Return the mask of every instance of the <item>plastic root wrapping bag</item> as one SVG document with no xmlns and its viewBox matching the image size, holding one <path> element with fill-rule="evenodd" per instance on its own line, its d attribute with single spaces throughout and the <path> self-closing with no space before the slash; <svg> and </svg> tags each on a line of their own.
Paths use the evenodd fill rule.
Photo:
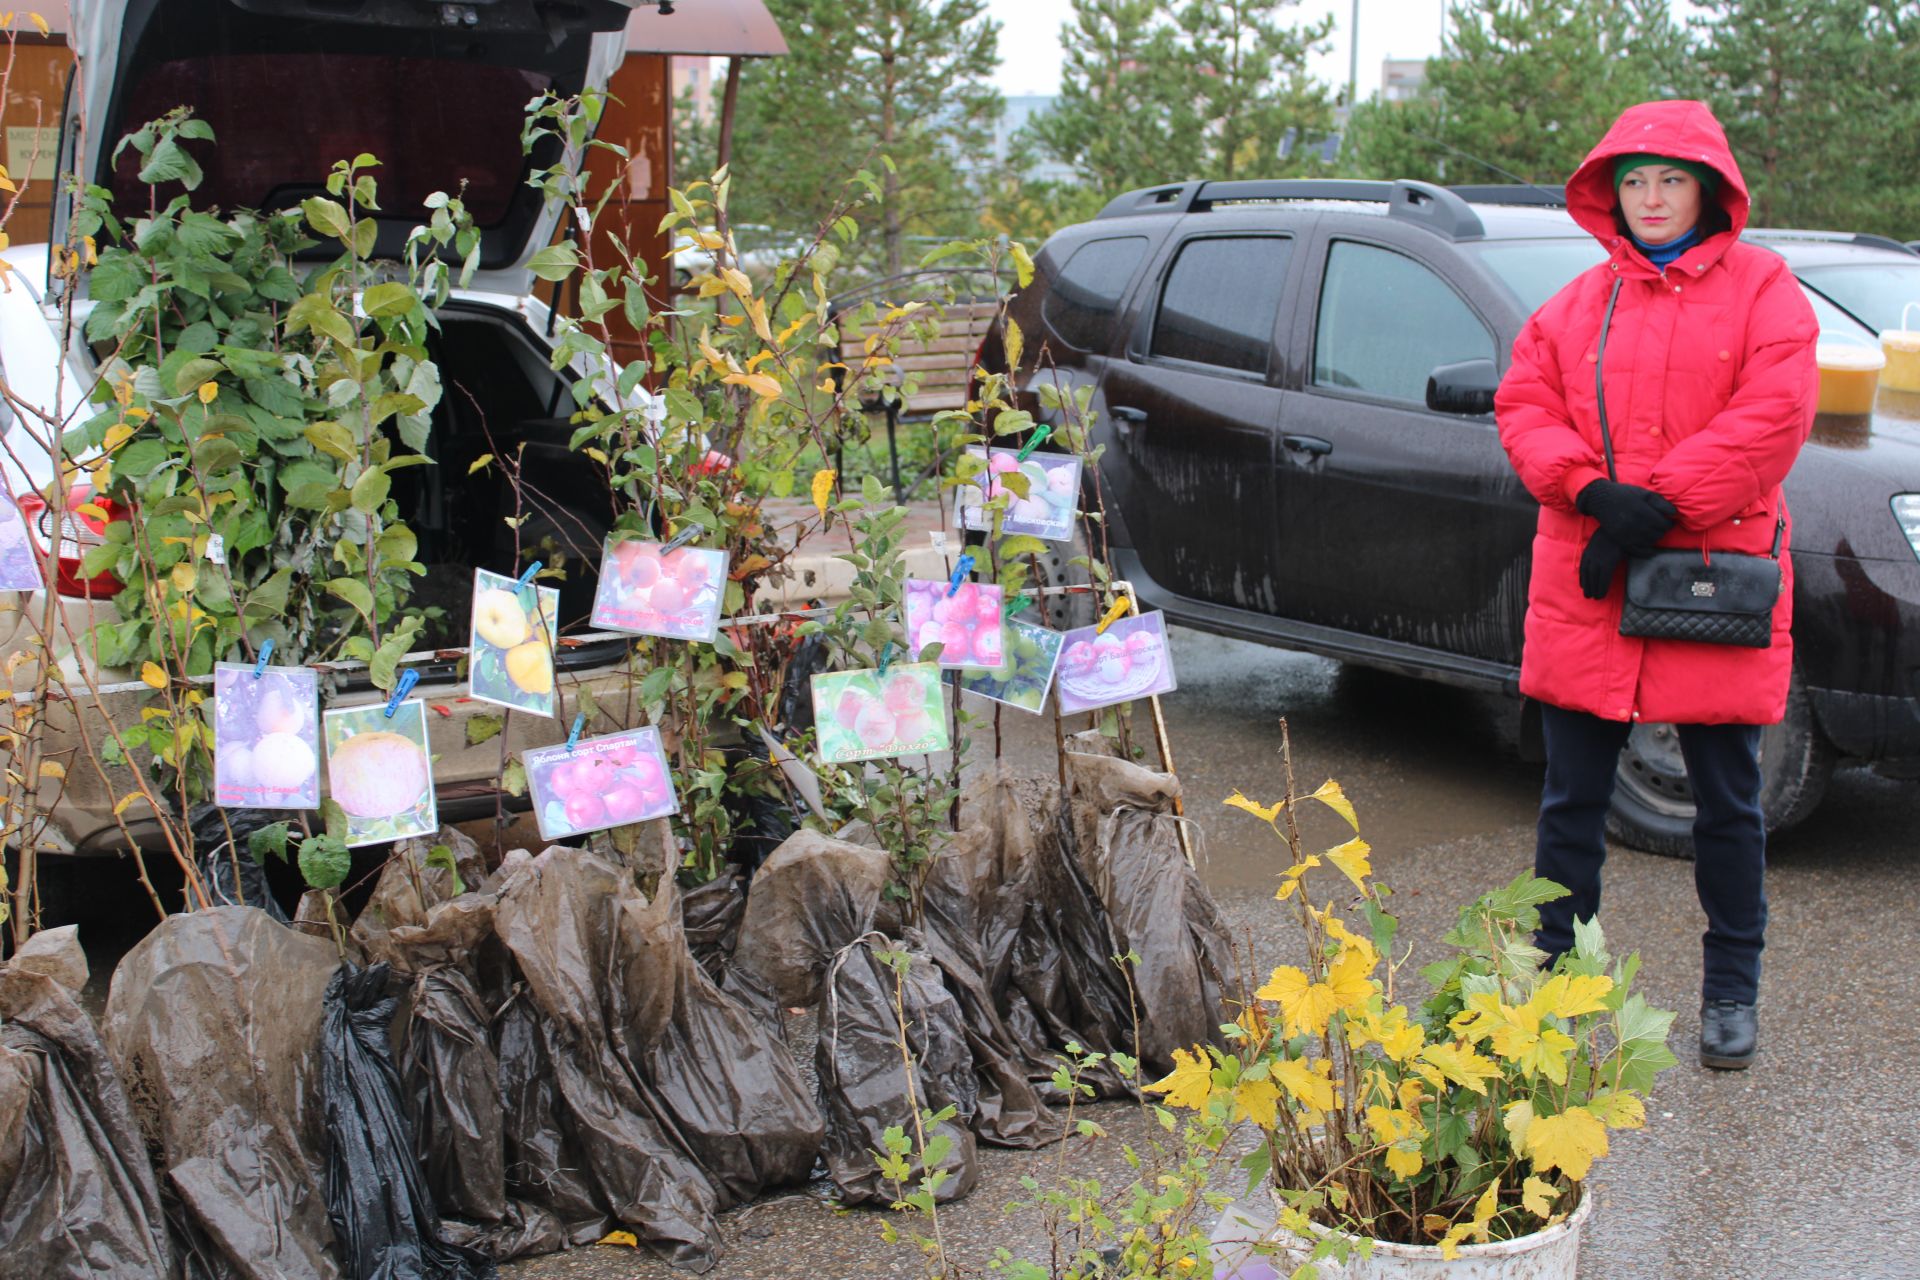
<svg viewBox="0 0 1920 1280">
<path fill-rule="evenodd" d="M 115 1065 L 91 1020 L 76 1002 L 88 974 L 74 925 L 35 934 L 0 971 L 0 1280 L 39 1280 L 61 1276 L 170 1277 L 176 1267 L 159 1191 L 143 1139 Z"/>
<path fill-rule="evenodd" d="M 340 961 L 332 943 L 296 933 L 256 908 L 231 906 L 169 916 L 129 952 L 113 974 L 104 1032 L 150 1149 L 154 1151 L 189 1276 L 229 1280 L 331 1280 L 338 1275 L 322 1184 L 323 1121 L 319 1093 L 319 1046 L 323 994 Z"/>
<path fill-rule="evenodd" d="M 948 1175 L 934 1195 L 942 1203 L 967 1196 L 978 1180 L 977 1152 L 971 1123 L 976 1105 L 976 1085 L 960 1009 L 943 985 L 936 967 L 923 951 L 910 951 L 883 935 L 871 932 L 848 943 L 830 962 L 824 977 L 815 1065 L 827 1124 L 824 1156 L 830 1177 L 843 1205 L 891 1204 L 901 1192 L 915 1189 L 924 1169 L 917 1149 L 908 1154 L 912 1169 L 908 1186 L 896 1189 L 882 1174 L 875 1152 L 885 1152 L 884 1131 L 899 1125 L 911 1139 L 916 1133 L 915 1101 L 921 1110 L 935 1112 L 954 1106 L 955 1118 L 925 1129 L 929 1150 L 939 1139 L 946 1153 L 935 1165 Z M 895 968 L 883 955 L 905 960 L 904 972 Z"/>
<path fill-rule="evenodd" d="M 390 1047 L 390 1029 L 398 1001 L 386 993 L 390 971 L 384 963 L 361 969 L 342 965 L 327 985 L 322 1036 L 321 1074 L 327 1136 L 326 1178 L 329 1215 L 345 1275 L 352 1280 L 483 1280 L 495 1274 L 491 1260 L 439 1240 L 439 1218 L 415 1154 L 412 1132 L 402 1107 L 402 1088 Z"/>
</svg>

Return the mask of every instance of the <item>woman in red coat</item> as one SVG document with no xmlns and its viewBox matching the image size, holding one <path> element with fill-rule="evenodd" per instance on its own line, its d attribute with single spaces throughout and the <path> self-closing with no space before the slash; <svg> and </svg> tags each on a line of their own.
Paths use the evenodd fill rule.
<svg viewBox="0 0 1920 1280">
<path fill-rule="evenodd" d="M 1621 748 L 1635 721 L 1675 723 L 1699 810 L 1694 829 L 1696 886 L 1705 915 L 1701 1059 L 1708 1066 L 1738 1070 L 1752 1061 L 1766 910 L 1758 748 L 1761 726 L 1782 718 L 1792 669 L 1790 527 L 1781 486 L 1811 428 L 1817 396 L 1815 315 L 1781 257 L 1737 239 L 1748 217 L 1749 197 L 1718 120 L 1698 101 L 1659 101 L 1627 109 L 1567 184 L 1568 211 L 1607 249 L 1609 259 L 1573 280 L 1534 315 L 1520 334 L 1495 404 L 1502 441 L 1525 486 L 1540 501 L 1520 689 L 1543 706 L 1548 765 L 1538 832 L 1535 873 L 1568 887 L 1571 895 L 1543 908 L 1538 944 L 1553 955 L 1572 947 L 1572 921 L 1598 914 L 1604 827 Z M 1624 560 L 1658 546 L 1768 556 L 1778 545 L 1783 582 L 1767 649 L 1621 636 Z M 1613 472 L 1603 445 L 1597 386 L 1603 384 Z"/>
</svg>

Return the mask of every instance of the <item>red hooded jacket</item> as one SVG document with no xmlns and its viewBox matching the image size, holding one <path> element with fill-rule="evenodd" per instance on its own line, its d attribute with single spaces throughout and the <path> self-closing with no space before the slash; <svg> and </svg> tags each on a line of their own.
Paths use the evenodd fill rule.
<svg viewBox="0 0 1920 1280">
<path fill-rule="evenodd" d="M 1656 490 L 1677 508 L 1680 519 L 1661 545 L 1765 555 L 1785 508 L 1781 485 L 1810 431 L 1817 401 L 1816 319 L 1793 275 L 1778 254 L 1738 241 L 1749 212 L 1749 195 L 1719 123 L 1702 102 L 1669 100 L 1636 105 L 1621 116 L 1567 184 L 1568 211 L 1607 249 L 1609 259 L 1577 277 L 1535 313 L 1521 332 L 1495 402 L 1500 437 L 1521 480 L 1540 503 L 1521 672 L 1521 692 L 1548 703 L 1618 721 L 1766 724 L 1783 717 L 1791 671 L 1792 568 L 1782 544 L 1783 589 L 1768 650 L 1620 636 L 1624 574 L 1603 601 L 1585 598 L 1577 582 L 1577 563 L 1597 524 L 1574 509 L 1581 488 L 1606 474 L 1597 409 L 1595 366 L 1601 320 L 1616 279 L 1621 285 L 1605 349 L 1604 386 L 1618 480 Z M 1614 157 L 1643 152 L 1701 161 L 1722 175 L 1716 196 L 1732 227 L 1705 239 L 1660 272 L 1615 222 Z"/>
</svg>

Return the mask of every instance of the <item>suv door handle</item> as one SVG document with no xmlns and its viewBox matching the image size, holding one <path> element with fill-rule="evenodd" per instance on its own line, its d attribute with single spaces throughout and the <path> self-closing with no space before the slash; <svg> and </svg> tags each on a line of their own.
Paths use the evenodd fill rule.
<svg viewBox="0 0 1920 1280">
<path fill-rule="evenodd" d="M 1129 406 L 1111 406 L 1110 411 L 1115 427 L 1117 436 L 1123 441 L 1129 439 L 1135 427 L 1144 423 L 1148 416 L 1145 410 Z"/>
<path fill-rule="evenodd" d="M 1333 446 L 1330 441 L 1317 437 L 1293 434 L 1283 435 L 1282 445 L 1289 451 L 1306 455 L 1310 458 L 1324 456 L 1330 454 Z"/>
</svg>

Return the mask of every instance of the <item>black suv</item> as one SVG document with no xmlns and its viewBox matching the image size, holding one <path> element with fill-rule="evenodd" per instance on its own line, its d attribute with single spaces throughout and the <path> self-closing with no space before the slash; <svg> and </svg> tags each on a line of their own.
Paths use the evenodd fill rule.
<svg viewBox="0 0 1920 1280">
<path fill-rule="evenodd" d="M 1492 419 L 1492 397 L 1524 319 L 1573 276 L 1602 257 L 1600 247 L 1540 190 L 1458 192 L 1426 184 L 1303 180 L 1195 182 L 1131 192 L 1048 240 L 1010 314 L 1064 382 L 1092 385 L 1113 559 L 1144 600 L 1185 625 L 1478 689 L 1516 693 L 1536 507 L 1507 462 Z M 1920 764 L 1920 413 L 1886 391 L 1872 419 L 1822 419 L 1786 486 L 1795 516 L 1797 674 L 1785 721 L 1764 735 L 1765 807 L 1775 829 L 1813 811 L 1837 756 L 1884 762 L 1891 773 Z M 1623 758 L 1610 827 L 1616 837 L 1639 848 L 1689 853 L 1692 801 L 1672 728 L 1639 725 Z M 1877 346 L 1875 334 L 1813 293 L 1824 341 Z M 1023 374 L 1023 406 L 1046 418 L 1032 387 L 1053 372 Z"/>
</svg>

